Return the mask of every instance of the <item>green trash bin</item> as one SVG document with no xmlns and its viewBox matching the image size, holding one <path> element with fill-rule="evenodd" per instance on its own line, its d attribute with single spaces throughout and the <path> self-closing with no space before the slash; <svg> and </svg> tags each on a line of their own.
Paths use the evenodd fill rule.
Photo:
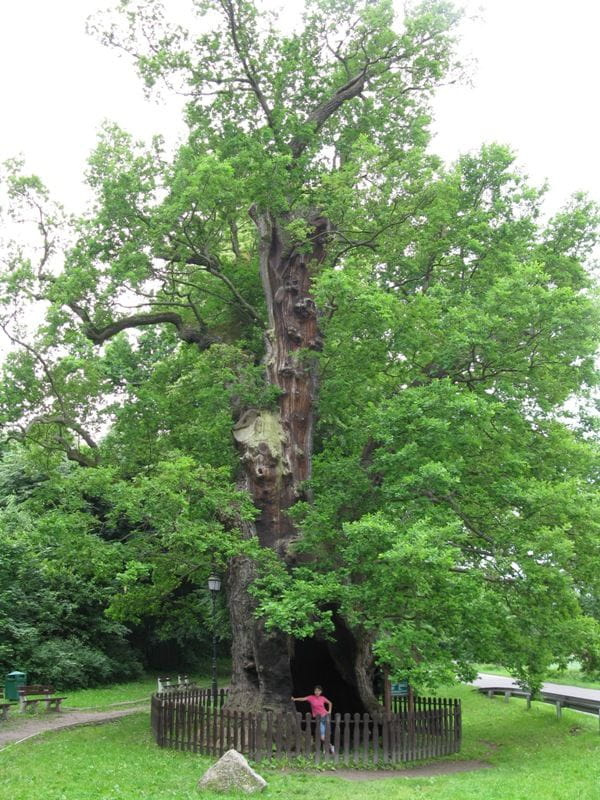
<svg viewBox="0 0 600 800">
<path fill-rule="evenodd" d="M 18 690 L 27 684 L 27 673 L 18 671 L 14 671 L 5 675 L 4 694 L 5 699 L 10 700 L 17 701 L 19 698 Z"/>
</svg>

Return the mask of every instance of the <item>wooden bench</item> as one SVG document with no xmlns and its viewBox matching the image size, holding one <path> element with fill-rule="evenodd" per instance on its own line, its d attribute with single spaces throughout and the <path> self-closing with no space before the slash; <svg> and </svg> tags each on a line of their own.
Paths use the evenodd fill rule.
<svg viewBox="0 0 600 800">
<path fill-rule="evenodd" d="M 54 687 L 46 685 L 29 685 L 18 688 L 19 698 L 19 710 L 22 714 L 30 708 L 36 709 L 40 702 L 44 702 L 46 707 L 46 711 L 52 711 L 59 712 L 61 702 L 67 697 L 58 697 L 50 696 L 54 694 Z"/>
<path fill-rule="evenodd" d="M 3 720 L 7 720 L 8 718 L 8 711 L 12 704 L 8 703 L 0 703 L 0 719 Z"/>
</svg>

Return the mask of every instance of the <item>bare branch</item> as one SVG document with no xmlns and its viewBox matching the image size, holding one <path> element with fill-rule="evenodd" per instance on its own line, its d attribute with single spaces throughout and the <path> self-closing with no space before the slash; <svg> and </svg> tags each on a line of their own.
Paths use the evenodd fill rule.
<svg viewBox="0 0 600 800">
<path fill-rule="evenodd" d="M 257 312 L 242 296 L 229 278 L 220 271 L 210 269 L 209 272 L 223 282 L 229 289 L 239 304 L 258 325 L 262 328 L 266 328 L 265 322 L 261 318 Z"/>
<path fill-rule="evenodd" d="M 241 259 L 241 252 L 239 243 L 238 230 L 237 225 L 234 219 L 232 219 L 229 224 L 230 228 L 231 242 L 233 252 L 237 259 Z"/>
<path fill-rule="evenodd" d="M 84 335 L 96 344 L 100 345 L 123 330 L 165 323 L 173 324 L 177 330 L 179 338 L 186 342 L 197 344 L 200 350 L 205 350 L 220 340 L 208 334 L 205 325 L 193 327 L 185 323 L 179 314 L 170 311 L 134 315 L 114 321 L 103 327 L 99 328 L 93 324 L 86 310 L 73 302 L 68 305 L 84 322 Z"/>
<path fill-rule="evenodd" d="M 313 127 L 314 131 L 318 132 L 329 118 L 333 115 L 342 104 L 359 95 L 363 90 L 370 75 L 365 66 L 361 71 L 340 88 L 329 98 L 310 113 L 306 120 L 306 124 Z M 297 136 L 292 140 L 291 149 L 293 157 L 298 158 L 307 146 L 308 140 L 306 136 Z"/>
</svg>

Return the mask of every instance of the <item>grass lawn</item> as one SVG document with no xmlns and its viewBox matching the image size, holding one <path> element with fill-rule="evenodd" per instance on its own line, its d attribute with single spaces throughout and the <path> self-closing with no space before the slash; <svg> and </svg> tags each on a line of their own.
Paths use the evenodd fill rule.
<svg viewBox="0 0 600 800">
<path fill-rule="evenodd" d="M 570 685 L 583 688 L 600 689 L 600 682 L 591 678 L 584 673 L 574 664 L 566 670 L 550 670 L 544 680 L 546 681 L 563 685 Z M 476 664 L 477 669 L 482 672 L 506 676 L 511 674 L 505 669 L 493 664 Z"/>
<path fill-rule="evenodd" d="M 463 697 L 464 741 L 460 758 L 485 760 L 493 765 L 491 769 L 432 778 L 400 778 L 391 773 L 389 779 L 353 783 L 336 777 L 334 771 L 320 774 L 285 773 L 262 766 L 258 768 L 270 783 L 262 798 L 299 798 L 312 795 L 324 800 L 507 800 L 600 800 L 600 738 L 597 719 L 565 709 L 561 720 L 557 720 L 552 706 L 536 702 L 528 713 L 522 700 L 486 699 L 467 687 L 458 687 L 450 694 Z M 51 733 L 0 751 L 0 799 L 27 800 L 40 796 L 47 800 L 199 800 L 196 782 L 213 759 L 188 753 L 158 749 L 151 738 L 148 713 L 140 713 L 109 724 Z M 207 800 L 228 795 L 202 794 Z"/>
<path fill-rule="evenodd" d="M 106 687 L 102 687 L 61 691 L 60 694 L 67 696 L 62 707 L 66 710 L 73 707 L 82 708 L 106 708 L 121 703 L 126 703 L 130 701 L 148 701 L 152 693 L 156 691 L 157 685 L 156 676 L 145 676 L 138 681 L 116 684 Z"/>
<path fill-rule="evenodd" d="M 65 710 L 72 708 L 84 708 L 103 709 L 132 701 L 149 701 L 151 694 L 157 690 L 157 674 L 145 675 L 141 680 L 95 688 L 57 691 L 57 693 L 67 697 L 62 706 Z M 230 676 L 230 667 L 228 663 L 219 664 L 219 670 L 218 674 L 219 686 L 224 686 L 228 684 Z M 200 687 L 209 687 L 211 680 L 205 673 L 201 676 L 188 675 L 190 680 Z"/>
</svg>

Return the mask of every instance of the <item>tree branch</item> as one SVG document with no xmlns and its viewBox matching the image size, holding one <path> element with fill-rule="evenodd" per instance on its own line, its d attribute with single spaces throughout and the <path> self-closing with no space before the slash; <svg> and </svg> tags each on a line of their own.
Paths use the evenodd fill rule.
<svg viewBox="0 0 600 800">
<path fill-rule="evenodd" d="M 310 112 L 305 121 L 306 126 L 312 126 L 313 132 L 318 132 L 332 115 L 346 102 L 360 95 L 371 79 L 391 71 L 391 67 L 405 61 L 409 62 L 410 54 L 401 49 L 395 52 L 392 45 L 381 56 L 374 58 L 370 58 L 365 47 L 366 33 L 359 43 L 359 48 L 362 52 L 364 57 L 362 68 L 351 78 L 328 98 Z M 290 146 L 294 158 L 298 158 L 308 145 L 309 138 L 308 134 L 300 134 L 292 139 Z M 405 85 L 398 94 L 402 95 L 427 88 L 419 85 Z M 422 48 L 436 37 L 433 33 L 420 39 L 419 46 Z M 347 70 L 347 65 L 343 56 L 337 50 L 334 54 Z"/>
<path fill-rule="evenodd" d="M 99 461 L 98 450 L 98 446 L 89 433 L 77 422 L 64 415 L 42 415 L 31 420 L 25 430 L 25 438 L 31 428 L 36 424 L 40 424 L 49 425 L 53 424 L 67 428 L 73 431 L 83 439 L 93 452 L 93 456 L 88 456 L 72 446 L 66 438 L 60 434 L 55 435 L 54 439 L 64 450 L 68 458 L 78 463 L 82 466 L 90 467 L 97 466 Z"/>
<path fill-rule="evenodd" d="M 84 335 L 96 344 L 100 345 L 123 330 L 133 328 L 168 323 L 174 325 L 177 330 L 179 338 L 185 342 L 197 344 L 200 350 L 205 350 L 220 340 L 208 334 L 204 325 L 194 327 L 186 324 L 179 314 L 169 311 L 134 315 L 113 321 L 100 329 L 92 323 L 87 311 L 74 302 L 68 305 L 84 322 Z"/>
<path fill-rule="evenodd" d="M 233 283 L 220 269 L 217 261 L 210 257 L 204 254 L 198 254 L 183 258 L 179 258 L 165 254 L 158 254 L 157 258 L 175 263 L 182 263 L 193 266 L 199 266 L 206 270 L 207 273 L 222 281 L 227 287 L 237 302 L 253 321 L 259 325 L 263 329 L 267 326 L 259 314 L 250 303 L 248 303 Z"/>
<path fill-rule="evenodd" d="M 32 355 L 35 360 L 40 364 L 57 402 L 62 410 L 66 406 L 55 382 L 49 365 L 46 361 L 36 349 L 10 332 L 6 323 L 0 323 L 0 327 L 11 342 L 21 347 Z"/>
<path fill-rule="evenodd" d="M 242 67 L 250 85 L 264 113 L 270 128 L 275 132 L 276 129 L 271 109 L 264 94 L 259 86 L 257 78 L 248 56 L 241 44 L 238 33 L 238 25 L 233 4 L 230 0 L 221 0 L 220 3 L 227 17 L 233 45 L 242 65 Z"/>
<path fill-rule="evenodd" d="M 305 122 L 309 126 L 313 126 L 314 131 L 318 132 L 343 103 L 359 95 L 363 90 L 370 75 L 366 66 L 361 71 L 340 88 L 329 98 L 310 113 Z M 295 136 L 291 143 L 291 150 L 294 158 L 298 158 L 305 149 L 308 143 L 307 135 Z"/>
</svg>

